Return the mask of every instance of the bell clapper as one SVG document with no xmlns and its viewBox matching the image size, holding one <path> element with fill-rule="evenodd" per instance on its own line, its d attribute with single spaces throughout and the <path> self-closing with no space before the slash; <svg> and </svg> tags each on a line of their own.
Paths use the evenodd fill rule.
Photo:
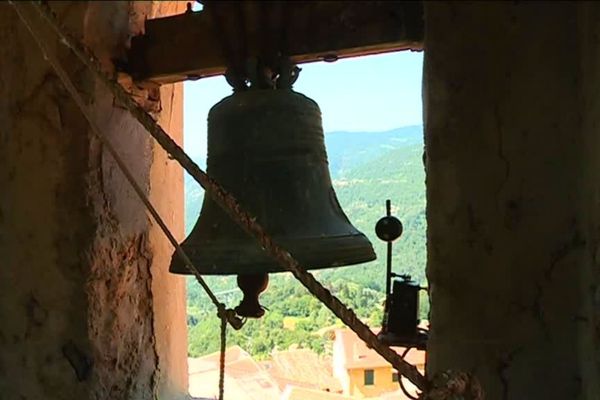
<svg viewBox="0 0 600 400">
<path fill-rule="evenodd" d="M 237 283 L 244 296 L 241 302 L 235 309 L 236 313 L 241 317 L 254 318 L 259 318 L 263 316 L 265 312 L 263 307 L 259 304 L 259 296 L 267 287 L 269 282 L 268 273 L 257 273 L 255 274 L 239 274 L 237 277 Z"/>
</svg>

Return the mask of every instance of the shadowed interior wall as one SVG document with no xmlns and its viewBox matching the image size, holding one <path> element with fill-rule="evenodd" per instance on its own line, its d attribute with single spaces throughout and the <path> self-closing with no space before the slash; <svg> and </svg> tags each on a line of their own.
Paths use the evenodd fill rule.
<svg viewBox="0 0 600 400">
<path fill-rule="evenodd" d="M 424 83 L 428 238 L 428 275 L 431 294 L 431 335 L 428 351 L 428 374 L 448 369 L 472 371 L 481 381 L 489 399 L 600 399 L 598 356 L 598 314 L 600 295 L 598 287 L 598 209 L 600 178 L 599 151 L 598 60 L 598 9 L 591 4 L 558 2 L 425 2 L 426 24 Z"/>
<path fill-rule="evenodd" d="M 119 399 L 184 398 L 187 391 L 187 342 L 184 280 L 166 273 L 172 250 L 156 226 L 150 222 L 143 208 L 109 154 L 92 135 L 85 120 L 9 5 L 5 2 L 0 5 L 0 135 L 0 341 L 0 391 L 2 399 Z M 183 196 L 182 172 L 131 117 L 56 38 L 52 31 L 36 23 L 89 105 L 103 131 L 108 134 L 179 240 L 183 235 Z M 121 56 L 131 34 L 142 32 L 144 19 L 185 10 L 185 2 L 123 2 L 53 2 L 49 3 L 70 32 L 91 46 L 107 68 L 111 68 L 111 58 Z M 160 108 L 155 117 L 176 141 L 182 141 L 182 84 L 164 86 L 160 90 Z"/>
</svg>

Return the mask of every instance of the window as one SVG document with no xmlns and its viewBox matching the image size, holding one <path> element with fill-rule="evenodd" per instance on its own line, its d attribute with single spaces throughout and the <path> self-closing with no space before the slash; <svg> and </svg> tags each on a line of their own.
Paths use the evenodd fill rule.
<svg viewBox="0 0 600 400">
<path fill-rule="evenodd" d="M 397 372 L 392 372 L 392 382 L 398 382 L 399 378 L 399 376 Z"/>
<path fill-rule="evenodd" d="M 340 60 L 334 64 L 319 62 L 299 65 L 303 69 L 293 88 L 318 102 L 323 114 L 323 129 L 331 179 L 341 206 L 350 220 L 363 232 L 372 233 L 369 237 L 380 257 L 385 254 L 386 245 L 374 235 L 373 227 L 385 209 L 383 197 L 391 199 L 394 212 L 406 228 L 400 241 L 409 247 L 410 259 L 417 262 L 407 270 L 416 281 L 425 282 L 426 241 L 425 206 L 425 171 L 423 165 L 423 138 L 421 100 L 423 52 L 398 52 Z M 223 76 L 185 82 L 184 107 L 185 150 L 200 166 L 206 167 L 208 140 L 207 118 L 210 108 L 233 92 Z M 237 336 L 227 341 L 228 346 L 238 345 L 253 357 L 269 359 L 272 347 L 287 348 L 297 335 L 294 331 L 297 316 L 304 314 L 305 300 L 290 303 L 283 298 L 263 304 L 272 309 L 269 319 L 274 324 L 251 320 Z M 194 358 L 207 356 L 219 347 L 218 329 L 220 322 L 210 301 L 194 278 L 190 276 L 188 283 L 188 354 L 192 363 Z M 185 221 L 186 235 L 191 232 L 200 214 L 204 193 L 200 186 L 185 174 Z M 356 357 L 365 367 L 354 371 L 355 384 L 372 391 L 379 385 L 398 386 L 389 381 L 392 367 L 382 369 L 376 385 L 374 368 L 368 369 L 369 353 L 358 351 Z M 227 306 L 236 306 L 242 297 L 234 276 L 207 276 L 207 282 Z M 365 309 L 372 307 L 378 311 L 370 317 L 372 323 L 379 324 L 383 317 L 378 307 L 383 290 L 354 293 L 344 284 L 349 299 L 360 294 L 366 302 Z M 338 280 L 351 281 L 360 268 L 330 269 L 322 279 L 325 284 Z M 189 376 L 193 397 L 210 397 L 202 388 L 208 387 L 198 373 Z M 379 273 L 361 280 L 363 287 L 375 288 L 384 286 Z M 314 317 L 310 329 L 316 331 L 331 325 L 328 319 Z M 272 276 L 272 286 L 278 278 L 288 287 L 298 287 L 299 283 L 282 274 Z M 398 269 L 402 264 L 400 258 L 394 261 Z M 268 337 L 277 337 L 276 342 L 265 341 Z M 364 385 L 359 385 L 362 370 Z M 420 316 L 427 316 L 426 308 Z"/>
<path fill-rule="evenodd" d="M 366 386 L 370 385 L 374 385 L 374 370 L 369 369 L 364 371 L 364 385 Z"/>
</svg>

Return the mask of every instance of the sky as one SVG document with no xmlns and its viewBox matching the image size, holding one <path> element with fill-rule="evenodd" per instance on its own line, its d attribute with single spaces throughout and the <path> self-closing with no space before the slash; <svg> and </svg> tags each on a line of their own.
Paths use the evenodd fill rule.
<svg viewBox="0 0 600 400">
<path fill-rule="evenodd" d="M 421 93 L 423 52 L 402 51 L 393 53 L 345 59 L 331 63 L 319 62 L 299 65 L 302 70 L 294 86 L 295 91 L 302 93 L 316 101 L 321 109 L 325 133 L 337 131 L 383 131 L 405 126 L 422 124 L 422 108 Z M 190 154 L 201 157 L 206 154 L 206 122 L 209 110 L 216 103 L 233 92 L 222 76 L 184 82 L 184 147 Z"/>
</svg>

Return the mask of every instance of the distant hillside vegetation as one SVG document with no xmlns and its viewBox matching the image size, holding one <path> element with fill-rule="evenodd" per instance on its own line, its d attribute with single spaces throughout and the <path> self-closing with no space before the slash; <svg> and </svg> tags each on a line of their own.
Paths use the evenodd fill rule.
<svg viewBox="0 0 600 400">
<path fill-rule="evenodd" d="M 375 248 L 378 260 L 366 264 L 318 271 L 314 274 L 339 297 L 374 326 L 381 323 L 381 307 L 385 285 L 385 244 L 378 239 L 374 232 L 375 222 L 385 214 L 385 199 L 391 199 L 394 213 L 404 224 L 404 234 L 394 245 L 393 265 L 396 273 L 409 273 L 417 281 L 425 284 L 426 240 L 425 199 L 425 174 L 422 160 L 423 148 L 422 126 L 410 126 L 384 132 L 333 132 L 325 135 L 330 170 L 334 187 L 342 207 L 353 224 L 369 237 Z M 314 336 L 315 331 L 336 323 L 335 318 L 297 282 L 288 274 L 279 274 L 271 277 L 270 287 L 260 300 L 270 310 L 265 318 L 250 322 L 239 332 L 230 332 L 229 344 L 237 343 L 259 358 L 266 355 L 274 348 L 284 348 L 293 343 L 327 353 L 330 344 L 326 338 Z M 190 327 L 190 355 L 198 356 L 218 349 L 218 321 L 210 303 L 198 285 L 191 279 L 188 284 L 188 320 Z M 189 233 L 198 216 L 203 194 L 195 182 L 186 177 L 186 228 Z M 236 288 L 235 277 L 208 277 L 208 282 L 215 291 L 223 291 Z M 235 291 L 227 294 L 227 302 L 235 306 L 241 296 Z M 421 315 L 426 316 L 428 308 L 425 303 Z"/>
<path fill-rule="evenodd" d="M 380 132 L 332 132 L 325 135 L 326 148 L 328 153 L 330 172 L 333 178 L 337 178 L 347 176 L 350 171 L 354 171 L 359 167 L 367 162 L 384 155 L 386 151 L 413 145 L 422 147 L 423 143 L 423 136 L 422 125 L 398 128 L 393 130 Z"/>
</svg>

